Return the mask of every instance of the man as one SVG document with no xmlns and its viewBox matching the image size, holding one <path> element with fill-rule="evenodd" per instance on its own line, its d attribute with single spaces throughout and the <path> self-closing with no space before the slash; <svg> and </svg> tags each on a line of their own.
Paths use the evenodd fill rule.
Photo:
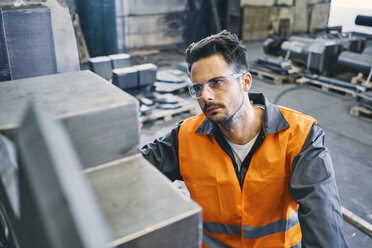
<svg viewBox="0 0 372 248">
<path fill-rule="evenodd" d="M 236 36 L 226 31 L 222 31 L 189 46 L 185 53 L 192 83 L 189 88 L 191 96 L 197 100 L 202 110 L 201 114 L 181 122 L 169 133 L 142 148 L 142 155 L 172 180 L 184 180 L 191 196 L 203 209 L 203 247 L 302 247 L 347 247 L 342 231 L 343 218 L 340 209 L 339 198 L 330 156 L 324 145 L 324 133 L 313 118 L 292 110 L 271 104 L 262 94 L 248 94 L 252 81 L 246 57 L 246 50 Z"/>
</svg>

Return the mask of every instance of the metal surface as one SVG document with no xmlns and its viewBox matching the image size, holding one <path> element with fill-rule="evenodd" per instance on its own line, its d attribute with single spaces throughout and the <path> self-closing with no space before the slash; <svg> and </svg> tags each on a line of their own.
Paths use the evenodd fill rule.
<svg viewBox="0 0 372 248">
<path fill-rule="evenodd" d="M 320 40 L 309 37 L 297 36 L 292 36 L 289 41 L 284 41 L 281 45 L 283 52 L 289 52 L 289 58 L 294 61 L 298 63 L 302 64 L 306 66 L 307 70 L 317 73 L 330 72 L 334 72 L 337 58 L 342 49 L 342 45 L 334 40 L 328 39 L 322 39 Z"/>
<path fill-rule="evenodd" d="M 313 80 L 317 80 L 321 82 L 333 85 L 339 86 L 344 88 L 353 90 L 357 92 L 364 88 L 363 86 L 360 86 L 346 82 L 332 78 L 327 77 L 323 76 L 319 76 L 319 75 L 314 74 L 310 76 L 309 75 L 305 75 L 305 77 Z"/>
<path fill-rule="evenodd" d="M 113 72 L 113 84 L 122 89 L 127 89 L 134 88 L 138 87 L 138 74 L 137 70 L 133 67 L 128 67 L 126 68 L 114 69 Z"/>
<path fill-rule="evenodd" d="M 107 80 L 110 80 L 112 75 L 112 70 L 111 61 L 109 57 L 107 56 L 101 56 L 97 57 L 91 58 L 89 60 L 89 64 L 90 70 Z"/>
<path fill-rule="evenodd" d="M 200 247 L 201 209 L 188 198 L 183 195 L 172 185 L 168 179 L 138 154 L 91 169 L 87 169 L 86 173 L 92 185 L 109 226 L 111 228 L 114 240 L 113 244 L 120 247 Z"/>
<path fill-rule="evenodd" d="M 348 71 L 361 72 L 365 74 L 367 76 L 369 73 L 372 67 L 372 55 L 366 54 L 361 54 L 345 51 L 344 51 L 339 56 L 337 61 L 340 66 L 343 69 Z"/>
<path fill-rule="evenodd" d="M 123 53 L 121 54 L 109 55 L 108 57 L 110 58 L 112 66 L 113 69 L 120 68 L 129 67 L 131 66 L 130 55 L 125 53 Z"/>
<path fill-rule="evenodd" d="M 16 235 L 16 230 L 19 225 L 20 210 L 18 176 L 18 166 L 16 149 L 12 141 L 0 134 L 0 204 L 0 247 L 15 248 L 19 246 Z"/>
<path fill-rule="evenodd" d="M 356 25 L 360 25 L 365 26 L 372 27 L 372 16 L 361 15 L 357 15 L 356 20 L 355 18 L 355 23 Z"/>
<path fill-rule="evenodd" d="M 84 167 L 90 167 L 121 158 L 135 151 L 139 141 L 138 103 L 136 99 L 93 73 L 88 71 L 76 72 L 2 82 L 0 86 L 0 131 L 11 137 L 11 131 L 18 126 L 28 102 L 33 99 L 37 99 L 43 107 L 53 114 L 55 118 L 62 119 L 70 135 Z"/>
<path fill-rule="evenodd" d="M 12 80 L 11 79 L 11 72 L 7 46 L 6 39 L 5 29 L 4 25 L 1 1 L 0 3 L 0 81 Z"/>
<path fill-rule="evenodd" d="M 81 173 L 81 165 L 66 132 L 59 122 L 51 120 L 50 116 L 41 108 L 32 104 L 26 112 L 21 126 L 16 131 L 16 142 L 20 159 L 20 172 L 19 176 L 21 211 L 20 227 L 21 247 L 49 247 L 53 248 L 76 247 L 98 248 L 107 247 L 110 239 L 109 231 L 92 191 L 84 174 Z"/>
<path fill-rule="evenodd" d="M 57 73 L 63 73 L 75 71 L 80 71 L 80 65 L 78 52 L 74 29 L 72 23 L 70 12 L 65 0 L 42 0 L 42 4 L 50 9 L 51 13 L 51 20 L 53 32 L 53 38 L 54 44 L 57 69 Z"/>
<path fill-rule="evenodd" d="M 4 136 L 0 134 L 0 156 L 1 160 L 0 165 L 0 186 L 4 189 L 6 201 L 9 202 L 12 213 L 19 218 L 20 217 L 19 208 L 19 198 L 18 191 L 19 193 L 18 184 L 18 166 L 17 155 L 15 147 L 13 143 L 9 139 Z"/>
<path fill-rule="evenodd" d="M 13 79 L 17 79 L 52 74 L 57 73 L 57 69 L 52 27 L 50 9 L 40 5 L 35 6 L 25 6 L 19 9 L 7 8 L 3 8 L 3 16 L 11 70 L 12 76 Z"/>
<path fill-rule="evenodd" d="M 337 58 L 341 50 L 341 46 L 335 42 L 329 41 L 322 44 L 317 44 L 311 45 L 308 49 L 307 64 L 306 66 L 309 71 L 321 74 L 325 72 L 334 72 L 336 69 L 336 64 Z"/>
<path fill-rule="evenodd" d="M 372 46 L 367 46 L 369 47 L 365 47 L 362 53 L 363 54 L 371 55 L 372 57 Z"/>
<path fill-rule="evenodd" d="M 146 63 L 148 64 L 144 64 L 133 66 L 137 69 L 138 73 L 138 86 L 143 86 L 151 84 L 155 82 L 156 80 L 156 75 L 157 67 L 156 65 L 151 63 Z"/>
</svg>

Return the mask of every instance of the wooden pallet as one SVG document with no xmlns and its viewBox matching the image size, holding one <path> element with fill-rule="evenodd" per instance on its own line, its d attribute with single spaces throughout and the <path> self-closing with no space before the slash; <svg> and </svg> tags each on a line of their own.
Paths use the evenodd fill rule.
<svg viewBox="0 0 372 248">
<path fill-rule="evenodd" d="M 303 84 L 305 84 L 319 89 L 325 92 L 330 92 L 334 93 L 348 97 L 355 97 L 356 92 L 353 90 L 345 88 L 339 86 L 333 85 L 318 81 L 318 80 L 309 79 L 304 77 L 303 77 L 296 79 L 296 83 Z"/>
<path fill-rule="evenodd" d="M 301 76 L 301 74 L 299 73 L 295 73 L 287 75 L 283 75 L 277 74 L 266 69 L 257 67 L 251 67 L 249 70 L 250 73 L 255 77 L 259 79 L 272 82 L 276 84 L 293 83 L 294 83 L 297 78 Z"/>
<path fill-rule="evenodd" d="M 365 233 L 371 237 L 372 237 L 372 224 L 368 223 L 365 219 L 363 219 L 344 207 L 341 206 L 341 208 L 344 219 L 345 220 Z"/>
<path fill-rule="evenodd" d="M 145 123 L 152 122 L 158 120 L 168 121 L 172 119 L 175 116 L 184 113 L 195 114 L 196 110 L 196 105 L 194 101 L 193 101 L 186 100 L 181 102 L 181 107 L 176 109 L 154 109 L 148 114 L 140 117 L 140 122 L 142 126 Z"/>
<path fill-rule="evenodd" d="M 370 121 L 372 121 L 372 112 L 371 110 L 361 106 L 353 106 L 350 110 L 350 114 L 357 117 Z"/>
</svg>

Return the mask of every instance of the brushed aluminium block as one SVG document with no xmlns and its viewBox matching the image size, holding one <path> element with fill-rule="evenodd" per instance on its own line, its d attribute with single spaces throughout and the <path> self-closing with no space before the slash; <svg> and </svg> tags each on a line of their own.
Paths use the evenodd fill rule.
<svg viewBox="0 0 372 248">
<path fill-rule="evenodd" d="M 5 28 L 4 26 L 1 2 L 0 3 L 0 81 L 12 80 L 11 79 L 11 73 L 9 60 L 8 51 L 6 40 Z"/>
<path fill-rule="evenodd" d="M 114 240 L 112 244 L 119 247 L 200 247 L 201 233 L 201 209 L 189 198 L 180 193 L 176 187 L 172 185 L 170 181 L 154 167 L 150 164 L 139 154 L 138 154 L 85 170 L 86 174 L 92 185 L 107 222 L 111 229 Z"/>
<path fill-rule="evenodd" d="M 363 54 L 367 55 L 371 55 L 372 57 L 372 46 L 367 46 L 369 47 L 365 47 L 362 53 Z"/>
<path fill-rule="evenodd" d="M 62 119 L 71 137 L 73 143 L 85 168 L 94 166 L 123 157 L 133 152 L 139 143 L 139 122 L 138 101 L 132 96 L 114 86 L 90 71 L 75 72 L 2 82 L 0 86 L 0 131 L 10 137 L 12 136 L 12 131 L 18 127 L 27 104 L 31 99 L 35 99 L 58 119 Z"/>
<path fill-rule="evenodd" d="M 107 56 L 110 58 L 112 67 L 113 69 L 129 67 L 131 66 L 130 55 L 125 53 L 120 53 L 122 54 L 116 54 Z"/>
<path fill-rule="evenodd" d="M 41 0 L 42 4 L 50 9 L 51 13 L 51 21 L 53 32 L 53 36 L 57 69 L 57 73 L 63 73 L 75 71 L 80 71 L 80 64 L 77 43 L 71 17 L 73 12 L 70 13 L 69 8 L 71 4 L 67 1 L 62 2 L 54 0 L 55 1 L 49 1 Z M 70 2 L 73 0 L 69 0 Z"/>
<path fill-rule="evenodd" d="M 97 57 L 91 58 L 89 60 L 89 64 L 90 70 L 107 80 L 110 80 L 112 75 L 112 70 L 111 61 L 109 57 L 107 56 L 101 56 Z"/>
<path fill-rule="evenodd" d="M 126 89 L 134 88 L 138 87 L 138 73 L 135 67 L 125 67 L 127 68 L 114 69 L 113 72 L 113 84 L 120 88 L 125 90 Z"/>
<path fill-rule="evenodd" d="M 5 190 L 6 196 L 11 206 L 12 211 L 15 215 L 19 217 L 19 209 L 18 186 L 18 163 L 16 150 L 13 142 L 4 136 L 0 134 L 0 159 L 1 157 L 0 166 L 0 186 Z"/>
<path fill-rule="evenodd" d="M 45 110 L 37 105 L 31 104 L 25 114 L 21 125 L 16 132 L 16 143 L 20 156 L 19 166 L 20 170 L 19 177 L 20 201 L 21 210 L 20 227 L 21 247 L 51 247 L 55 248 L 72 247 L 79 248 L 86 247 L 99 248 L 108 246 L 110 239 L 109 230 L 104 220 L 102 213 L 99 208 L 93 192 L 85 176 L 81 171 L 82 168 L 76 153 L 68 136 L 60 122 L 52 120 Z"/>
<path fill-rule="evenodd" d="M 18 9 L 6 8 L 3 9 L 3 16 L 9 57 L 12 76 L 13 79 L 17 79 L 52 74 L 57 73 L 57 69 L 55 51 L 50 9 L 40 5 L 26 6 Z"/>
<path fill-rule="evenodd" d="M 0 247 L 18 247 L 18 242 L 17 231 L 19 227 L 20 209 L 19 203 L 18 166 L 18 162 L 16 148 L 13 142 L 0 133 Z"/>
<path fill-rule="evenodd" d="M 149 85 L 155 82 L 156 80 L 157 65 L 150 63 L 146 63 L 148 64 L 143 64 L 134 66 L 137 70 L 138 71 L 139 85 L 137 86 L 142 86 Z"/>
</svg>

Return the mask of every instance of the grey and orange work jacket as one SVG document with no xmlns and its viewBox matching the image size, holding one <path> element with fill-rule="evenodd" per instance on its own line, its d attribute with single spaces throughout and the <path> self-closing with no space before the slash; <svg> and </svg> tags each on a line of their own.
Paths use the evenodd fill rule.
<svg viewBox="0 0 372 248">
<path fill-rule="evenodd" d="M 193 200 L 203 208 L 203 247 L 348 247 L 342 232 L 342 219 L 337 188 L 330 156 L 324 145 L 324 132 L 316 123 L 315 119 L 290 109 L 273 105 L 261 94 L 249 94 L 250 100 L 255 104 L 264 105 L 265 110 L 263 126 L 252 149 L 244 160 L 239 172 L 232 151 L 219 129 L 205 117 L 203 113 L 179 123 L 170 133 L 143 147 L 141 151 L 147 159 L 172 180 L 184 180 Z"/>
</svg>

